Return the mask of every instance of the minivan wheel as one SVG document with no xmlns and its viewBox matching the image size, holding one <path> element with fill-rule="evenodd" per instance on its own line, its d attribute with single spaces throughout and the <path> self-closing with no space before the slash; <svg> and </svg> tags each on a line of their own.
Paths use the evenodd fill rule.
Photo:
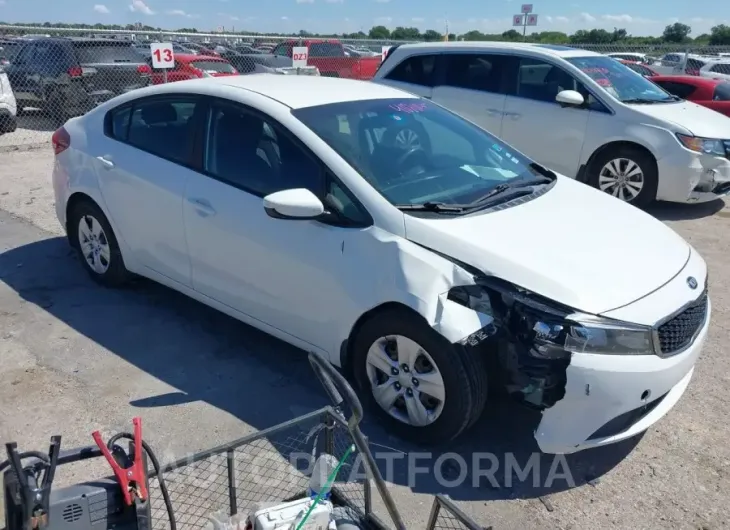
<svg viewBox="0 0 730 530">
<path fill-rule="evenodd" d="M 353 365 L 356 382 L 365 399 L 396 435 L 417 443 L 431 445 L 446 442 L 455 438 L 471 425 L 484 408 L 486 384 L 476 385 L 468 371 L 472 364 L 465 360 L 466 350 L 456 347 L 435 331 L 417 315 L 406 310 L 392 309 L 377 314 L 362 325 L 353 342 Z M 480 382 L 487 380 L 485 371 Z"/>
<path fill-rule="evenodd" d="M 590 185 L 623 201 L 639 207 L 645 207 L 655 200 L 658 186 L 658 174 L 655 162 L 649 154 L 640 149 L 628 146 L 605 150 L 595 158 L 591 165 L 588 181 Z"/>
<path fill-rule="evenodd" d="M 130 274 L 125 267 L 117 241 L 112 229 L 105 215 L 97 205 L 89 201 L 82 201 L 74 206 L 69 217 L 69 236 L 73 245 L 78 251 L 82 264 L 93 280 L 105 286 L 116 287 L 124 284 L 129 280 Z"/>
</svg>

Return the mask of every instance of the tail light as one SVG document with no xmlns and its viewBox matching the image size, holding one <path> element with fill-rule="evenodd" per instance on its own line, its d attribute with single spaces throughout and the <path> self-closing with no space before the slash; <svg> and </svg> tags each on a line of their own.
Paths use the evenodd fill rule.
<svg viewBox="0 0 730 530">
<path fill-rule="evenodd" d="M 68 72 L 67 72 L 70 77 L 75 78 L 82 77 L 83 75 L 83 69 L 79 66 L 76 66 L 69 68 Z"/>
<path fill-rule="evenodd" d="M 687 75 L 694 76 L 699 76 L 699 70 L 695 69 L 689 69 L 686 71 Z"/>
<path fill-rule="evenodd" d="M 152 74 L 152 70 L 150 66 L 145 64 L 144 64 L 137 66 L 137 72 L 142 75 L 147 76 L 148 76 Z"/>
<path fill-rule="evenodd" d="M 64 127 L 61 127 L 54 132 L 52 136 L 52 143 L 55 155 L 58 155 L 70 147 L 70 143 L 71 139 L 70 136 Z"/>
</svg>

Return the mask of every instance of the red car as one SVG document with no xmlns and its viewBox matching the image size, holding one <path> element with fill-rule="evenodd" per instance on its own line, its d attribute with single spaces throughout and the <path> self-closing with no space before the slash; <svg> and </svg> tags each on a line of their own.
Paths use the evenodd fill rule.
<svg viewBox="0 0 730 530">
<path fill-rule="evenodd" d="M 646 78 L 652 78 L 659 75 L 656 71 L 645 65 L 637 62 L 625 60 L 618 61 L 640 74 Z"/>
<path fill-rule="evenodd" d="M 678 76 L 652 76 L 651 81 L 657 84 L 668 92 L 681 98 L 709 108 L 730 117 L 730 83 L 726 81 L 701 77 L 676 75 Z"/>
<path fill-rule="evenodd" d="M 238 75 L 238 71 L 227 61 L 220 57 L 186 54 L 176 54 L 174 58 L 175 60 L 175 67 L 167 70 L 167 82 L 170 82 L 201 78 L 208 76 L 216 77 L 225 76 Z M 152 78 L 152 84 L 163 84 L 165 75 L 162 69 L 153 69 Z"/>
</svg>

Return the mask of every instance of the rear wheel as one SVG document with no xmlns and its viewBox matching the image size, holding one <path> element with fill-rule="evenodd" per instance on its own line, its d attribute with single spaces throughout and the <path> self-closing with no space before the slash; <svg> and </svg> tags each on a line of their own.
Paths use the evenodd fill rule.
<svg viewBox="0 0 730 530">
<path fill-rule="evenodd" d="M 639 207 L 645 207 L 655 200 L 658 186 L 658 174 L 655 162 L 649 154 L 641 149 L 629 146 L 623 146 L 615 148 L 610 148 L 599 154 L 593 161 L 589 170 L 588 183 L 592 186 L 619 199 Z"/>
<path fill-rule="evenodd" d="M 450 343 L 418 316 L 406 310 L 385 310 L 364 323 L 354 339 L 353 348 L 354 375 L 361 391 L 374 410 L 397 435 L 414 442 L 428 445 L 446 442 L 457 437 L 481 415 L 486 397 L 486 372 L 473 377 L 468 371 L 477 367 L 468 357 L 471 353 Z"/>
<path fill-rule="evenodd" d="M 97 205 L 90 201 L 85 200 L 75 205 L 70 213 L 68 222 L 69 234 L 72 244 L 77 250 L 85 269 L 94 280 L 103 285 L 112 287 L 121 286 L 130 279 L 130 274 L 125 267 L 120 249 L 112 229 L 105 215 Z"/>
</svg>

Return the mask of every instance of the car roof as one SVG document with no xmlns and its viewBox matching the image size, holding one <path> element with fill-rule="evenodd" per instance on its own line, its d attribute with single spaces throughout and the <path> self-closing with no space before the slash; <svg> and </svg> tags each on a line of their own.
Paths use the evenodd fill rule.
<svg viewBox="0 0 730 530">
<path fill-rule="evenodd" d="M 220 78 L 209 78 L 193 82 L 200 83 L 214 83 L 247 90 L 267 96 L 293 109 L 327 104 L 376 99 L 405 98 L 418 98 L 416 96 L 388 86 L 364 81 L 316 76 L 300 76 L 262 73 Z"/>
<path fill-rule="evenodd" d="M 435 52 L 443 52 L 444 50 L 457 51 L 482 51 L 486 50 L 503 51 L 529 51 L 536 55 L 541 55 L 547 57 L 560 57 L 564 58 L 573 57 L 598 56 L 606 56 L 599 53 L 563 45 L 538 44 L 483 41 L 456 41 L 452 42 L 440 42 L 403 44 L 397 49 L 414 50 Z"/>
<path fill-rule="evenodd" d="M 182 62 L 204 61 L 227 62 L 227 61 L 221 57 L 217 56 L 200 55 L 196 54 L 176 53 L 174 56 L 175 60 L 178 60 Z"/>
</svg>

